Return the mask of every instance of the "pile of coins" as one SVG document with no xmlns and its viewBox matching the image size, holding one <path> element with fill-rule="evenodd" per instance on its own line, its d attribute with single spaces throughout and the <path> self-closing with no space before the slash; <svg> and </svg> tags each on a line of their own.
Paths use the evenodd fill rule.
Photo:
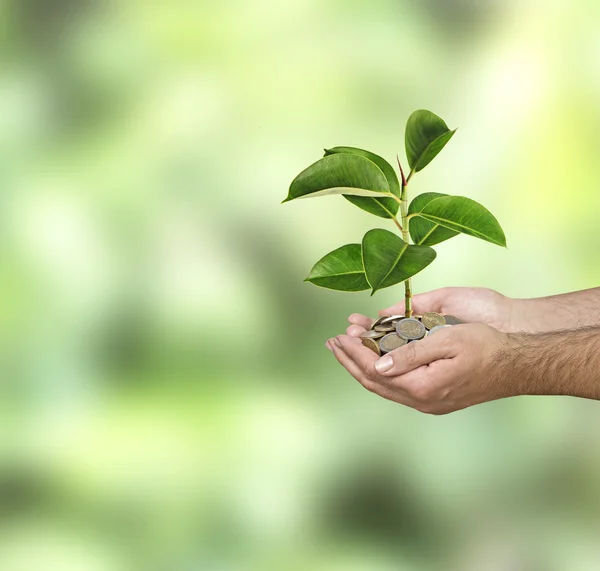
<svg viewBox="0 0 600 571">
<path fill-rule="evenodd" d="M 443 328 L 464 323 L 452 315 L 443 315 L 432 311 L 419 316 L 407 317 L 400 315 L 379 318 L 373 324 L 370 330 L 366 331 L 361 334 L 362 343 L 367 347 L 379 355 L 384 355 L 408 343 L 420 340 L 429 335 L 433 334 Z"/>
</svg>

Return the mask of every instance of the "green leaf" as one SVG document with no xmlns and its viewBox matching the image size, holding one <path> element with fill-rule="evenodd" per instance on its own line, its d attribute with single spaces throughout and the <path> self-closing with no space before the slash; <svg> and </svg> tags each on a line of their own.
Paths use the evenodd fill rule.
<svg viewBox="0 0 600 571">
<path fill-rule="evenodd" d="M 407 123 L 405 136 L 406 150 L 408 161 L 412 171 L 417 172 L 426 167 L 439 153 L 449 141 L 457 130 L 451 131 L 446 124 L 441 118 L 429 111 L 425 110 L 420 110 L 414 112 L 409 118 Z"/>
<path fill-rule="evenodd" d="M 393 167 L 383 158 L 373 153 L 357 148 L 340 146 L 329 149 L 325 149 L 325 156 L 337 154 L 350 154 L 364 157 L 370 160 L 378 166 L 386 178 L 390 191 L 398 197 L 400 197 L 401 190 L 399 180 Z M 397 214 L 399 207 L 398 202 L 391 198 L 381 198 L 361 197 L 344 195 L 345 198 L 360 208 L 370 213 L 383 218 L 393 218 Z"/>
<path fill-rule="evenodd" d="M 367 279 L 372 288 L 372 295 L 378 290 L 402 282 L 418 273 L 430 264 L 436 257 L 436 251 L 427 246 L 409 245 L 394 233 L 381 229 L 375 229 L 366 233 L 363 239 L 362 246 L 363 261 Z"/>
<path fill-rule="evenodd" d="M 503 231 L 497 219 L 484 207 L 475 201 L 465 197 L 457 196 L 442 196 L 430 201 L 417 215 L 427 220 L 455 231 L 473 236 L 498 245 L 506 247 L 506 239 Z"/>
<path fill-rule="evenodd" d="M 364 157 L 347 154 L 337 154 L 322 158 L 299 174 L 291 184 L 288 196 L 283 202 L 287 202 L 294 199 L 335 194 L 348 194 L 360 196 L 389 196 L 390 192 L 388 183 L 382 171 L 371 161 Z"/>
<path fill-rule="evenodd" d="M 325 256 L 315 264 L 306 280 L 318 286 L 330 289 L 342 291 L 363 291 L 369 289 L 369 284 L 366 279 L 362 259 L 362 250 L 360 244 L 349 244 L 336 249 Z"/>
<path fill-rule="evenodd" d="M 459 234 L 460 233 L 420 217 L 411 218 L 409 227 L 411 238 L 415 244 L 431 246 L 438 244 Z M 414 198 L 409 207 L 408 215 L 421 212 L 426 205 L 436 198 L 446 196 L 446 194 L 432 192 L 421 194 Z"/>
</svg>

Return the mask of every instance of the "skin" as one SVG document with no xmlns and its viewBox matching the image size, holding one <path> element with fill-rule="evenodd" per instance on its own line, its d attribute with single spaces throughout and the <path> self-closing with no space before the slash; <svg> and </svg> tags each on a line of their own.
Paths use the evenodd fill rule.
<svg viewBox="0 0 600 571">
<path fill-rule="evenodd" d="M 373 319 L 359 314 L 350 315 L 347 333 L 328 340 L 326 345 L 351 375 L 370 391 L 382 397 L 430 414 L 441 415 L 493 400 L 521 395 L 567 395 L 600 400 L 600 288 L 535 299 L 512 299 L 492 290 L 481 288 L 444 288 L 413 296 L 413 310 L 417 315 L 430 311 L 454 315 L 466 323 L 446 328 L 425 339 L 405 345 L 381 358 L 361 344 L 360 334 L 371 327 Z M 380 315 L 403 314 L 404 303 L 379 311 Z"/>
</svg>

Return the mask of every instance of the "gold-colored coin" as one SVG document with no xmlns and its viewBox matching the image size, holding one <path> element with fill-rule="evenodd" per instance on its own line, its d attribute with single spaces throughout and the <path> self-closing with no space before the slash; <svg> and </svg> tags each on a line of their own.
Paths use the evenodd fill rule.
<svg viewBox="0 0 600 571">
<path fill-rule="evenodd" d="M 451 315 L 444 315 L 445 320 L 447 325 L 454 325 L 463 324 L 464 322 L 456 317 Z"/>
<path fill-rule="evenodd" d="M 380 349 L 383 354 L 388 353 L 406 344 L 407 340 L 401 337 L 396 333 L 391 333 L 384 336 L 379 342 Z"/>
<path fill-rule="evenodd" d="M 397 334 L 407 340 L 416 340 L 421 339 L 425 336 L 427 331 L 424 324 L 414 318 L 407 318 L 396 323 L 396 330 Z"/>
<path fill-rule="evenodd" d="M 372 330 L 367 330 L 369 331 L 365 331 L 359 336 L 363 339 L 379 339 L 385 335 L 385 332 L 381 332 Z"/>
<path fill-rule="evenodd" d="M 423 325 L 428 329 L 432 329 L 434 327 L 446 324 L 446 320 L 444 316 L 438 313 L 434 312 L 428 312 L 423 315 L 422 320 Z"/>
<path fill-rule="evenodd" d="M 374 331 L 386 333 L 392 332 L 396 329 L 394 323 L 390 322 L 385 324 L 382 323 L 373 327 Z"/>
<path fill-rule="evenodd" d="M 381 355 L 381 351 L 378 343 L 376 340 L 368 338 L 364 338 L 363 340 L 362 338 L 362 344 L 380 356 Z"/>
</svg>

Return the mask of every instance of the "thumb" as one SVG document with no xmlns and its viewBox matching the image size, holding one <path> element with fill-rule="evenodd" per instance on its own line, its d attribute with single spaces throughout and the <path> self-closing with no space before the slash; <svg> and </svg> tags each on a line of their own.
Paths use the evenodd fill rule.
<svg viewBox="0 0 600 571">
<path fill-rule="evenodd" d="M 375 368 L 379 374 L 387 376 L 399 376 L 407 373 L 424 365 L 428 365 L 434 361 L 447 358 L 453 356 L 453 350 L 448 341 L 451 333 L 440 331 L 434 339 L 426 338 L 416 342 L 409 343 L 381 357 L 375 364 Z"/>
<path fill-rule="evenodd" d="M 428 312 L 441 312 L 443 303 L 445 296 L 444 289 L 431 290 L 433 291 L 417 294 L 412 297 L 412 302 L 413 312 L 417 314 L 422 314 Z M 405 302 L 400 302 L 388 308 L 379 311 L 379 316 L 386 316 L 404 314 L 405 310 Z"/>
</svg>

